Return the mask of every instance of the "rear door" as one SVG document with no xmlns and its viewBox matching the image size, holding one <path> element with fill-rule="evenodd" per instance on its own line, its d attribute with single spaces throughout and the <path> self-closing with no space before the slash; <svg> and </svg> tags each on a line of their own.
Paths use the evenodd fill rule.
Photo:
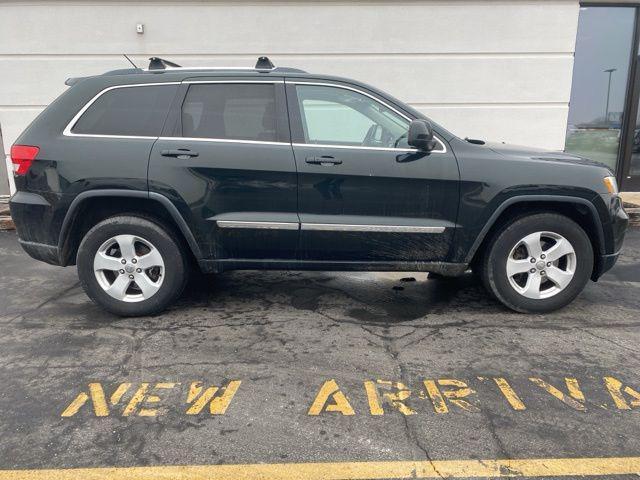
<svg viewBox="0 0 640 480">
<path fill-rule="evenodd" d="M 444 261 L 447 257 L 454 232 L 458 205 L 459 174 L 456 160 L 444 140 L 438 138 L 438 146 L 432 152 L 419 152 L 407 145 L 407 135 L 410 118 L 375 94 L 364 89 L 341 83 L 318 83 L 287 79 L 287 94 L 298 177 L 299 213 L 301 224 L 300 259 L 308 260 L 363 262 Z"/>
<path fill-rule="evenodd" d="M 296 259 L 298 231 L 296 168 L 290 142 L 283 81 L 279 78 L 265 80 L 233 79 L 199 79 L 185 81 L 165 127 L 165 131 L 152 148 L 149 173 L 149 190 L 169 197 L 189 223 L 205 257 L 224 260 L 261 259 Z"/>
</svg>

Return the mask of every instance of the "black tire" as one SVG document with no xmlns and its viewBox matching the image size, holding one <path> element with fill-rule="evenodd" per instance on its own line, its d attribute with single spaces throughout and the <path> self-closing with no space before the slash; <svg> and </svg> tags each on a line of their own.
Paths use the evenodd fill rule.
<svg viewBox="0 0 640 480">
<path fill-rule="evenodd" d="M 171 231 L 150 219 L 132 215 L 121 215 L 109 218 L 99 223 L 89 230 L 82 240 L 77 253 L 77 270 L 83 289 L 92 300 L 107 311 L 120 316 L 140 316 L 158 314 L 175 301 L 181 294 L 185 286 L 188 275 L 188 262 L 180 248 L 181 244 Z M 138 236 L 150 242 L 159 252 L 164 263 L 163 279 L 158 290 L 148 298 L 134 302 L 126 302 L 112 297 L 105 291 L 98 281 L 94 272 L 94 258 L 100 247 L 111 238 L 117 235 L 131 235 Z"/>
<path fill-rule="evenodd" d="M 485 288 L 507 307 L 515 311 L 525 313 L 545 313 L 564 307 L 576 298 L 584 288 L 592 273 L 594 260 L 593 247 L 586 233 L 576 222 L 562 215 L 549 213 L 541 213 L 521 217 L 504 226 L 490 239 L 484 254 L 479 272 Z M 536 232 L 552 232 L 560 235 L 569 241 L 574 250 L 576 263 L 573 277 L 565 287 L 554 295 L 547 298 L 527 298 L 511 286 L 507 273 L 507 260 L 512 250 L 525 236 Z"/>
</svg>

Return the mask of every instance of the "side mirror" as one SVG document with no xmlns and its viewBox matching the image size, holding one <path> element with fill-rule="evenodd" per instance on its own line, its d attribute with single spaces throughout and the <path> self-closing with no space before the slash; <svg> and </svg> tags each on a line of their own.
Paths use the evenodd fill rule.
<svg viewBox="0 0 640 480">
<path fill-rule="evenodd" d="M 433 135 L 433 130 L 431 125 L 427 120 L 417 119 L 412 121 L 409 128 L 407 140 L 409 145 L 421 151 L 432 151 L 436 146 L 436 142 Z"/>
</svg>

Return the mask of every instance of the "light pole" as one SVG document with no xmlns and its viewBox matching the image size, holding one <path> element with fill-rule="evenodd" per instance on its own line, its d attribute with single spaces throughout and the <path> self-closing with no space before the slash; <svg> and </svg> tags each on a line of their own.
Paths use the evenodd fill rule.
<svg viewBox="0 0 640 480">
<path fill-rule="evenodd" d="M 611 83 L 612 73 L 617 70 L 616 68 L 613 68 L 604 70 L 602 71 L 609 74 L 608 83 L 607 97 L 606 101 L 605 118 L 605 123 L 609 123 L 608 122 L 609 104 L 610 96 Z"/>
</svg>

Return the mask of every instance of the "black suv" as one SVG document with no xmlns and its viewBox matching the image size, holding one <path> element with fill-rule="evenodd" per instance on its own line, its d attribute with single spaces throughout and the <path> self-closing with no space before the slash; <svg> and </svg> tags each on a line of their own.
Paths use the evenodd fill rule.
<svg viewBox="0 0 640 480">
<path fill-rule="evenodd" d="M 108 311 L 121 315 L 146 315 L 161 311 L 180 296 L 192 266 L 206 273 L 237 269 L 426 271 L 446 276 L 460 276 L 470 269 L 479 275 L 487 289 L 509 308 L 521 312 L 546 312 L 566 305 L 579 294 L 589 279 L 597 280 L 617 259 L 628 221 L 611 170 L 600 164 L 561 152 L 547 152 L 457 137 L 404 103 L 376 89 L 353 80 L 310 74 L 297 69 L 276 68 L 264 57 L 251 69 L 182 68 L 154 57 L 148 69 L 128 69 L 66 81 L 72 87 L 46 108 L 18 139 L 11 151 L 17 190 L 10 203 L 22 247 L 35 258 L 59 266 L 76 265 L 85 293 Z"/>
</svg>

